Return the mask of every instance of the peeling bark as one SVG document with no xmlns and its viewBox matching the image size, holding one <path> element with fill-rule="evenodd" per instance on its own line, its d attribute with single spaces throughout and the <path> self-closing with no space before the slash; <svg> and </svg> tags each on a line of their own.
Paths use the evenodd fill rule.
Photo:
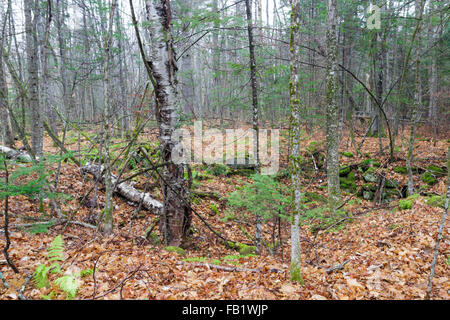
<svg viewBox="0 0 450 320">
<path fill-rule="evenodd" d="M 164 208 L 160 225 L 161 231 L 166 245 L 179 246 L 184 243 L 190 226 L 192 216 L 189 201 L 188 191 L 185 185 L 184 172 L 184 165 L 173 162 L 172 158 L 177 142 L 173 140 L 172 135 L 178 121 L 177 111 L 180 100 L 178 95 L 176 73 L 178 69 L 176 64 L 170 27 L 171 23 L 171 13 L 170 2 L 166 0 L 145 0 L 146 18 L 149 23 L 148 31 L 152 42 L 148 50 L 148 62 L 151 74 L 156 83 L 155 92 L 157 103 L 156 115 L 159 126 L 159 137 L 162 161 L 168 164 L 162 172 L 162 182 L 163 204 Z"/>
<path fill-rule="evenodd" d="M 117 185 L 115 192 L 116 192 L 128 200 L 135 203 L 139 203 L 142 198 L 142 206 L 147 210 L 152 212 L 156 214 L 161 214 L 163 208 L 162 203 L 155 199 L 151 197 L 150 193 L 145 193 L 140 191 L 136 189 L 130 184 L 124 182 Z M 105 178 L 104 175 L 104 166 L 100 166 L 96 164 L 89 163 L 82 167 L 81 168 L 82 172 L 92 174 L 94 178 L 99 180 L 99 182 L 103 184 Z M 111 181 L 114 186 L 117 182 L 117 177 L 113 173 L 111 176 Z M 103 175 L 100 177 L 100 173 Z"/>
</svg>

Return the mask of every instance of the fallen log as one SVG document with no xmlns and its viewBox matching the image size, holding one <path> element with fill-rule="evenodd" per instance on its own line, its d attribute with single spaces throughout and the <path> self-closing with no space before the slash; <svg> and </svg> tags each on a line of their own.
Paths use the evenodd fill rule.
<svg viewBox="0 0 450 320">
<path fill-rule="evenodd" d="M 152 212 L 156 214 L 161 214 L 163 207 L 161 202 L 151 197 L 150 193 L 145 193 L 136 189 L 129 183 L 122 182 L 117 185 L 115 192 L 131 202 L 138 203 L 142 200 L 142 206 L 147 210 Z M 96 164 L 88 163 L 84 166 L 80 168 L 82 172 L 91 174 L 96 179 L 103 184 L 104 177 L 103 175 L 104 167 Z M 117 181 L 117 176 L 112 174 L 111 176 L 112 184 L 115 185 Z"/>
</svg>

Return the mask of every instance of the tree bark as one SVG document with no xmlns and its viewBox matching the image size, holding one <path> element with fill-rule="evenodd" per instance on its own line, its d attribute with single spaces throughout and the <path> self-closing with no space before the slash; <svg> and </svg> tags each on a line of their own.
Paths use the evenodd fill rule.
<svg viewBox="0 0 450 320">
<path fill-rule="evenodd" d="M 291 155 L 289 160 L 290 164 L 291 178 L 293 194 L 292 211 L 293 220 L 291 226 L 291 251 L 290 276 L 292 280 L 301 282 L 302 280 L 300 268 L 301 264 L 300 255 L 301 251 L 300 242 L 300 228 L 299 224 L 302 207 L 301 198 L 301 155 L 300 151 L 301 135 L 302 104 L 300 98 L 299 67 L 299 57 L 298 46 L 300 42 L 299 32 L 300 26 L 300 0 L 291 0 L 291 17 L 290 40 L 290 72 L 289 89 L 291 116 L 291 131 L 290 135 L 291 139 L 290 143 L 292 147 Z"/>
<path fill-rule="evenodd" d="M 164 169 L 162 173 L 163 212 L 160 227 L 166 245 L 181 246 L 186 240 L 191 222 L 192 214 L 190 209 L 188 191 L 185 184 L 184 173 L 184 164 L 173 162 L 172 155 L 176 150 L 177 142 L 173 140 L 172 135 L 178 121 L 177 112 L 180 101 L 178 95 L 176 73 L 178 69 L 176 64 L 171 33 L 171 13 L 170 2 L 166 0 L 146 0 L 146 18 L 149 23 L 148 31 L 152 42 L 149 49 L 148 62 L 151 74 L 156 83 L 155 92 L 157 103 L 156 115 L 159 126 L 159 137 L 162 161 L 169 164 Z"/>
<path fill-rule="evenodd" d="M 162 203 L 152 197 L 149 193 L 145 193 L 138 190 L 134 188 L 131 184 L 123 182 L 117 185 L 115 192 L 122 196 L 126 199 L 134 203 L 139 203 L 142 199 L 142 206 L 147 210 L 158 215 L 162 213 L 163 207 Z M 94 176 L 95 179 L 104 185 L 105 179 L 105 173 L 104 171 L 105 167 L 90 163 L 87 163 L 85 166 L 81 167 L 82 172 L 88 173 Z M 117 176 L 112 173 L 111 178 L 112 185 L 116 185 L 117 181 Z"/>
<path fill-rule="evenodd" d="M 339 162 L 339 141 L 338 128 L 339 122 L 338 111 L 339 109 L 336 102 L 338 68 L 337 55 L 337 41 L 336 37 L 337 23 L 337 0 L 327 0 L 327 29 L 326 34 L 327 42 L 327 73 L 326 112 L 326 137 L 327 159 L 328 200 L 330 211 L 334 214 L 336 209 L 339 205 L 340 199 Z"/>
<path fill-rule="evenodd" d="M 43 124 L 39 99 L 38 60 L 38 43 L 36 29 L 36 13 L 33 19 L 31 13 L 36 10 L 36 5 L 35 1 L 24 1 L 25 24 L 26 42 L 26 50 L 28 62 L 28 92 L 32 129 L 31 136 L 33 153 L 37 156 L 41 156 L 43 147 Z"/>
</svg>

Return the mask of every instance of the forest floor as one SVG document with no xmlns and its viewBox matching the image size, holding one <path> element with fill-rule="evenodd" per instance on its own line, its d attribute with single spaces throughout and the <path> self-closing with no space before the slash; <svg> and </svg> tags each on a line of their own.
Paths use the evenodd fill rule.
<svg viewBox="0 0 450 320">
<path fill-rule="evenodd" d="M 9 290 L 0 282 L 0 299 L 17 299 L 22 285 L 26 283 L 23 295 L 31 299 L 38 299 L 55 291 L 54 299 L 64 299 L 65 295 L 55 285 L 39 289 L 26 279 L 41 264 L 48 264 L 47 249 L 55 237 L 62 233 L 65 244 L 65 261 L 61 263 L 63 272 L 73 274 L 90 268 L 93 272 L 82 279 L 75 299 L 350 299 L 424 299 L 435 243 L 443 209 L 427 204 L 428 197 L 422 195 L 414 200 L 411 209 L 399 210 L 398 200 L 379 205 L 370 200 L 348 201 L 344 209 L 352 215 L 335 228 L 313 232 L 310 223 L 305 223 L 301 229 L 303 286 L 289 280 L 290 226 L 285 220 L 281 222 L 281 245 L 273 256 L 264 248 L 261 256 L 240 254 L 235 250 L 226 247 L 197 216 L 193 215 L 191 245 L 182 253 L 165 250 L 156 237 L 148 241 L 141 237 L 158 216 L 143 210 L 135 216 L 136 206 L 118 196 L 114 196 L 114 235 L 106 238 L 98 231 L 78 225 L 56 225 L 41 231 L 19 230 L 13 226 L 34 223 L 29 217 L 43 218 L 39 202 L 24 196 L 9 197 L 11 247 L 8 254 L 21 272 L 16 275 L 0 256 L 0 271 L 9 285 Z M 253 235 L 255 217 L 244 211 L 228 208 L 226 197 L 250 178 L 236 174 L 227 176 L 210 176 L 198 183 L 198 190 L 214 195 L 204 196 L 193 202 L 193 208 L 215 229 L 228 239 L 245 243 L 251 242 L 248 235 Z M 79 200 L 93 185 L 93 180 L 82 176 L 78 167 L 71 162 L 63 163 L 59 180 L 58 191 L 72 196 L 65 201 L 61 201 L 62 210 L 70 215 L 78 208 L 73 220 L 88 223 L 89 207 L 79 205 Z M 440 246 L 431 299 L 450 299 L 449 263 L 450 249 L 450 230 L 446 224 Z M 416 145 L 414 165 L 419 166 L 432 164 L 445 167 L 449 137 L 439 140 L 435 147 L 430 140 L 418 137 Z M 376 158 L 382 163 L 387 163 L 388 150 L 383 157 L 378 156 L 378 138 L 367 138 L 362 149 L 364 156 L 340 157 L 343 165 L 359 163 L 368 157 Z M 407 175 L 392 171 L 395 166 L 404 166 L 408 139 L 398 139 L 395 162 L 383 168 L 385 175 L 402 183 L 407 182 Z M 326 173 L 320 171 L 308 190 L 325 195 Z M 427 189 L 426 193 L 444 195 L 446 190 L 446 176 L 441 176 L 437 183 Z M 264 237 L 269 242 L 278 226 L 269 220 L 264 226 Z M 50 139 L 45 137 L 45 152 L 58 154 Z M 341 151 L 355 151 L 350 147 L 349 139 L 343 138 Z M 47 218 L 51 211 L 49 201 L 44 201 L 44 211 Z M 281 166 L 286 168 L 286 147 L 284 142 Z M 104 199 L 104 191 L 100 187 L 98 194 L 100 204 Z M 323 134 L 313 134 L 315 141 L 324 141 Z M 0 233 L 0 248 L 5 246 L 4 233 Z M 326 271 L 338 264 L 344 264 L 340 270 Z M 140 139 L 155 139 L 155 134 L 148 134 Z M 343 199 L 347 201 L 352 194 L 343 192 Z M 155 190 L 152 194 L 160 200 L 161 194 Z M 416 175 L 417 187 L 423 183 Z M 288 184 L 290 179 L 284 177 L 281 182 Z M 135 186 L 143 188 L 143 179 Z M 158 235 L 160 230 L 156 226 L 153 233 Z M 0 200 L 0 207 L 4 208 L 5 200 Z M 76 150 L 75 139 L 70 149 Z M 383 138 L 384 146 L 388 146 L 388 140 Z M 102 208 L 96 208 L 93 212 L 98 214 Z M 0 214 L 0 224 L 5 219 Z M 56 170 L 57 163 L 51 166 Z M 49 178 L 55 177 L 54 171 Z"/>
</svg>

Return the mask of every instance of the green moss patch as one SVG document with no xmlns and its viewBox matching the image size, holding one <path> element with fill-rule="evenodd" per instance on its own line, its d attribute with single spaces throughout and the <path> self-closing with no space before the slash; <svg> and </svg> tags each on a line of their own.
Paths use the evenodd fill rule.
<svg viewBox="0 0 450 320">
<path fill-rule="evenodd" d="M 425 172 L 422 176 L 422 180 L 429 185 L 433 185 L 437 183 L 438 182 L 436 178 L 434 177 L 432 173 L 428 172 Z"/>
<path fill-rule="evenodd" d="M 407 174 L 407 168 L 403 166 L 398 166 L 394 168 L 394 172 L 396 173 L 403 174 Z"/>
<path fill-rule="evenodd" d="M 179 254 L 183 256 L 185 255 L 185 250 L 179 247 L 173 246 L 168 246 L 163 249 L 170 252 L 174 252 Z"/>
<path fill-rule="evenodd" d="M 350 152 L 341 152 L 341 153 L 343 156 L 351 158 L 354 157 L 354 154 Z"/>
<path fill-rule="evenodd" d="M 445 196 L 434 195 L 427 199 L 426 199 L 425 203 L 430 206 L 444 208 L 446 199 Z"/>
</svg>

